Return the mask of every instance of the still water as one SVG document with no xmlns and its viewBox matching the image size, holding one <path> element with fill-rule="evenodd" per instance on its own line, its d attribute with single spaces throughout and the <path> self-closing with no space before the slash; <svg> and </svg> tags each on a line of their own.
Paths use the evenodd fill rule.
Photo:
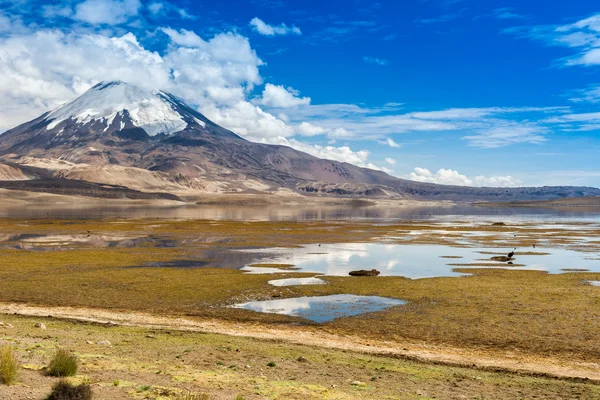
<svg viewBox="0 0 600 400">
<path fill-rule="evenodd" d="M 354 316 L 366 313 L 378 311 L 395 306 L 400 306 L 407 303 L 403 300 L 372 296 L 342 295 L 332 295 L 328 296 L 304 297 L 250 302 L 231 306 L 237 308 L 245 309 L 258 312 L 279 314 L 300 317 L 315 322 L 322 323 L 331 321 L 337 318 Z"/>
<path fill-rule="evenodd" d="M 443 207 L 397 207 L 359 206 L 303 206 L 267 205 L 259 206 L 219 205 L 185 205 L 187 206 L 155 207 L 107 207 L 81 208 L 37 207 L 33 206 L 8 208 L 0 207 L 0 218 L 36 219 L 41 218 L 66 219 L 111 219 L 115 218 L 136 219 L 188 219 L 278 221 L 343 220 L 361 220 L 380 221 L 401 220 L 480 221 L 497 220 L 513 222 L 526 221 L 579 221 L 600 222 L 600 212 L 580 210 L 570 211 L 552 209 L 507 207 L 503 208 L 462 205 Z"/>
</svg>

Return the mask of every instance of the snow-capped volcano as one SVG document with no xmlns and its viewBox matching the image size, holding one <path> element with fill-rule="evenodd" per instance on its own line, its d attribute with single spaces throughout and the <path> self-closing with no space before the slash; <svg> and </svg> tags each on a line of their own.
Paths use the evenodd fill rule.
<svg viewBox="0 0 600 400">
<path fill-rule="evenodd" d="M 186 122 L 186 118 L 179 112 L 181 107 L 172 95 L 161 91 L 149 91 L 120 81 L 102 82 L 96 85 L 74 100 L 54 110 L 47 115 L 44 120 L 50 123 L 45 127 L 49 130 L 56 128 L 62 122 L 69 120 L 80 124 L 97 123 L 103 124 L 107 131 L 116 120 L 119 124 L 118 129 L 126 128 L 126 120 L 129 119 L 132 125 L 142 129 L 150 136 L 161 134 L 169 135 L 184 130 L 190 122 L 204 126 L 204 121 L 193 117 L 191 121 Z"/>
<path fill-rule="evenodd" d="M 165 91 L 149 91 L 120 81 L 99 83 L 74 100 L 33 120 L 0 134 L 0 169 L 4 161 L 5 175 L 19 179 L 32 178 L 31 187 L 19 182 L 20 189 L 40 190 L 40 185 L 60 192 L 72 186 L 81 187 L 81 180 L 101 184 L 117 184 L 146 191 L 197 190 L 210 190 L 226 192 L 270 191 L 282 188 L 315 195 L 377 196 L 447 200 L 538 200 L 585 196 L 600 196 L 600 189 L 565 187 L 524 188 L 476 188 L 436 185 L 399 179 L 380 172 L 337 161 L 320 159 L 285 146 L 276 146 L 250 142 L 211 121 L 194 109 Z"/>
</svg>

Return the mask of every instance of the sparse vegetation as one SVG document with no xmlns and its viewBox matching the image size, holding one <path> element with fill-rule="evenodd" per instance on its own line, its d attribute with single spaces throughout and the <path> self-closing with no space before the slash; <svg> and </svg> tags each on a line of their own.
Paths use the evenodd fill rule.
<svg viewBox="0 0 600 400">
<path fill-rule="evenodd" d="M 61 380 L 53 386 L 51 394 L 45 400 L 92 400 L 92 393 L 91 389 L 90 384 L 74 385 L 64 380 Z"/>
<path fill-rule="evenodd" d="M 57 351 L 46 369 L 46 373 L 48 376 L 59 377 L 68 377 L 76 375 L 78 368 L 78 360 L 76 356 L 69 351 L 62 349 L 57 350 Z"/>
<path fill-rule="evenodd" d="M 187 393 L 189 394 L 185 394 L 178 397 L 177 400 L 210 400 L 211 398 L 208 394 L 204 393 L 205 394 L 199 394 Z"/>
<path fill-rule="evenodd" d="M 19 364 L 15 354 L 14 349 L 11 345 L 5 345 L 0 348 L 0 382 L 6 385 L 10 385 L 16 382 L 18 376 L 19 368 Z"/>
</svg>

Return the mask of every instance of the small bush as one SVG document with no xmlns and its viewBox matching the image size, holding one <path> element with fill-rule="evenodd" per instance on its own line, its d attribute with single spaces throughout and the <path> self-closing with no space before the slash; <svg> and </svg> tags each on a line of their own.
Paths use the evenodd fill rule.
<svg viewBox="0 0 600 400">
<path fill-rule="evenodd" d="M 270 362 L 266 365 L 269 367 L 276 367 L 276 363 L 274 362 Z"/>
<path fill-rule="evenodd" d="M 79 385 L 80 386 L 73 385 L 63 380 L 62 380 L 53 386 L 52 391 L 46 400 L 92 400 L 92 393 L 91 388 L 89 384 Z"/>
<path fill-rule="evenodd" d="M 16 381 L 18 374 L 19 369 L 19 365 L 15 355 L 13 347 L 9 345 L 5 345 L 0 348 L 0 382 L 6 385 L 10 385 Z"/>
<path fill-rule="evenodd" d="M 60 377 L 66 377 L 73 376 L 77 373 L 78 367 L 78 361 L 75 355 L 68 351 L 67 350 L 59 349 L 53 358 L 50 362 L 46 370 L 46 374 L 49 376 Z"/>
</svg>

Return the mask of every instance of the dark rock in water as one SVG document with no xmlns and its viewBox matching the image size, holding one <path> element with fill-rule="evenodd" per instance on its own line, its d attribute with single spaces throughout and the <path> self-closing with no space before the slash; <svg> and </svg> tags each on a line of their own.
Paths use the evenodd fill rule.
<svg viewBox="0 0 600 400">
<path fill-rule="evenodd" d="M 512 257 L 502 256 L 495 256 L 491 257 L 491 260 L 501 262 L 509 262 L 514 259 Z"/>
<path fill-rule="evenodd" d="M 352 271 L 348 274 L 351 276 L 376 276 L 380 275 L 380 272 L 378 270 L 374 269 L 370 270 L 364 270 Z"/>
</svg>

